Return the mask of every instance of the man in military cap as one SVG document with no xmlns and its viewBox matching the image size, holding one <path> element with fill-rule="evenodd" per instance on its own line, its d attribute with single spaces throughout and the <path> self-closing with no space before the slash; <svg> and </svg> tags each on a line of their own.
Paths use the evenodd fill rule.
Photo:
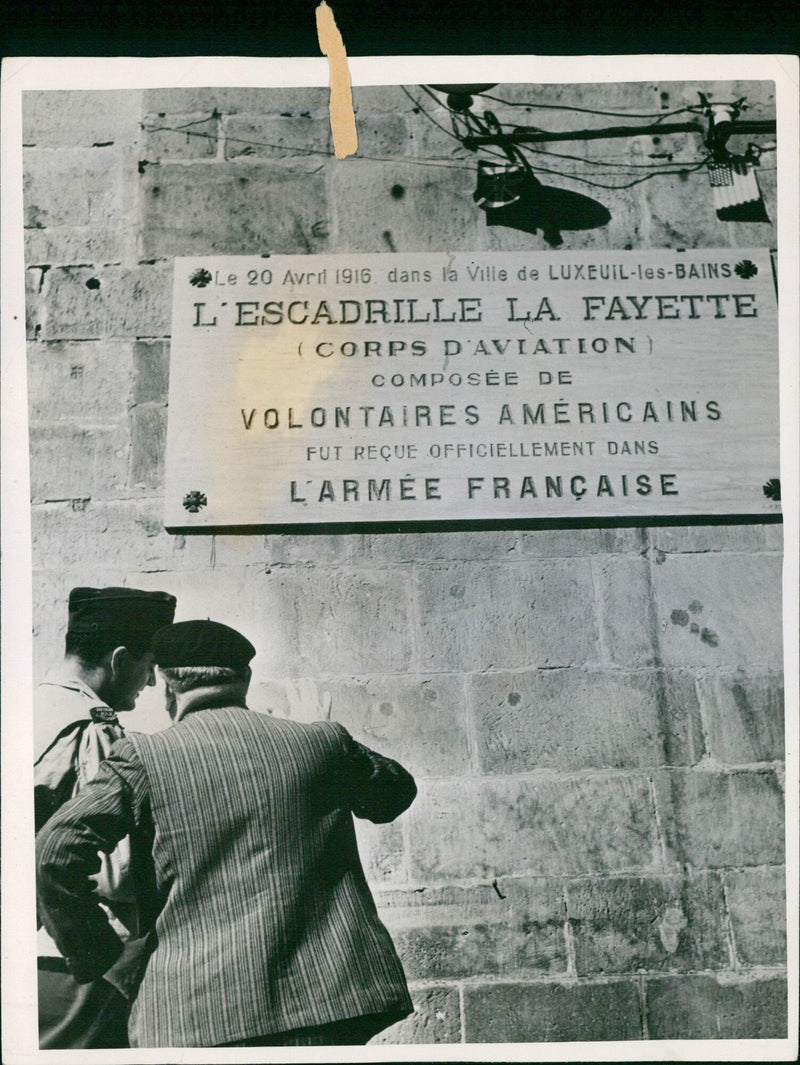
<svg viewBox="0 0 800 1065">
<path fill-rule="evenodd" d="M 413 779 L 399 764 L 357 743 L 342 725 L 328 720 L 305 724 L 254 712 L 245 705 L 254 648 L 239 632 L 211 621 L 191 621 L 164 628 L 154 637 L 154 656 L 166 682 L 172 727 L 152 735 L 131 735 L 117 743 L 92 784 L 56 814 L 38 838 L 39 908 L 77 981 L 95 980 L 115 963 L 123 945 L 87 888 L 98 850 L 109 851 L 126 835 L 151 841 L 153 864 L 151 951 L 132 1007 L 129 1028 L 132 1047 L 297 1046 L 361 1044 L 413 1010 L 403 971 L 389 934 L 379 919 L 359 859 L 352 814 L 378 822 L 392 821 L 410 805 L 417 791 Z"/>
<path fill-rule="evenodd" d="M 173 621 L 176 601 L 170 594 L 120 587 L 97 588 L 79 587 L 70 592 L 65 658 L 37 689 L 34 705 L 35 766 L 35 816 L 37 833 L 55 812 L 95 776 L 114 742 L 125 734 L 116 714 L 133 710 L 142 688 L 155 682 L 151 641 L 156 630 Z M 39 1022 L 41 1049 L 127 1047 L 127 1000 L 113 984 L 115 973 L 82 987 L 68 972 L 65 961 L 43 927 L 38 932 Z M 97 892 L 120 938 L 132 941 L 126 955 L 136 954 L 137 918 L 130 844 L 123 838 L 111 854 L 104 855 L 96 879 Z M 128 956 L 117 968 L 124 973 Z"/>
</svg>

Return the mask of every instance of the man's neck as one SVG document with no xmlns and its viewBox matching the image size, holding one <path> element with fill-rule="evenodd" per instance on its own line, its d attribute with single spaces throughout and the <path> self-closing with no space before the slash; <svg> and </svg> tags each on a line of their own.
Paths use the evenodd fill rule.
<svg viewBox="0 0 800 1065">
<path fill-rule="evenodd" d="M 91 666 L 75 655 L 65 655 L 65 665 L 73 676 L 98 696 L 102 700 L 110 706 L 109 698 L 107 670 L 102 666 Z"/>
<path fill-rule="evenodd" d="M 237 682 L 211 685 L 195 688 L 183 693 L 176 693 L 176 711 L 174 719 L 176 723 L 181 720 L 188 714 L 201 710 L 235 706 L 236 707 L 246 708 L 247 685 Z"/>
</svg>

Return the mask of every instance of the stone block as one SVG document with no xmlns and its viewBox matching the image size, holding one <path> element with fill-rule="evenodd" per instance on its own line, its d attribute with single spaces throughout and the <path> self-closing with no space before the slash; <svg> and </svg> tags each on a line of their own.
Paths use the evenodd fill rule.
<svg viewBox="0 0 800 1065">
<path fill-rule="evenodd" d="M 782 863 L 784 859 L 784 796 L 778 776 L 772 771 L 748 771 L 716 772 L 708 770 L 676 770 L 657 775 L 655 783 L 661 823 L 667 843 L 679 861 L 701 868 Z"/>
<path fill-rule="evenodd" d="M 162 404 L 146 403 L 133 408 L 130 415 L 131 431 L 130 471 L 129 478 L 132 487 L 151 489 L 163 487 L 164 477 L 164 461 L 167 420 L 167 406 Z"/>
<path fill-rule="evenodd" d="M 170 346 L 168 341 L 137 341 L 133 346 L 133 359 L 134 369 L 132 403 L 137 404 L 150 402 L 165 403 L 168 397 L 169 369 L 169 358 Z"/>
<path fill-rule="evenodd" d="M 412 876 L 421 881 L 451 877 L 493 877 L 505 875 L 557 875 L 660 870 L 661 856 L 647 780 L 631 775 L 595 775 L 575 778 L 545 775 L 522 779 L 444 782 L 421 782 L 418 797 L 409 811 Z"/>
<path fill-rule="evenodd" d="M 256 692 L 269 668 L 269 641 L 258 622 L 258 612 L 265 598 L 265 590 L 262 584 L 246 571 L 208 569 L 202 572 L 202 580 L 198 576 L 198 567 L 166 569 L 145 567 L 137 568 L 131 567 L 123 583 L 139 588 L 153 590 L 164 589 L 177 597 L 175 622 L 198 618 L 209 618 L 235 628 L 248 637 L 258 651 L 252 663 L 253 673 L 252 691 Z"/>
<path fill-rule="evenodd" d="M 86 226 L 54 226 L 50 228 L 28 228 L 24 233 L 26 262 L 56 266 L 92 263 L 100 265 L 135 258 L 135 227 L 122 228 L 112 222 L 100 222 Z"/>
<path fill-rule="evenodd" d="M 568 913 L 573 932 L 577 972 L 579 976 L 633 972 L 644 970 L 666 971 L 675 970 L 720 969 L 727 963 L 726 923 L 722 887 L 718 877 L 712 874 L 689 879 L 680 877 L 584 879 L 567 884 Z"/>
<path fill-rule="evenodd" d="M 53 269 L 48 278 L 48 318 L 42 338 L 72 340 L 127 337 L 132 338 L 163 337 L 170 332 L 172 264 L 157 265 L 144 265 L 133 270 L 112 265 L 100 268 L 66 267 Z"/>
<path fill-rule="evenodd" d="M 199 576 L 209 567 L 210 555 L 209 538 L 171 536 L 164 531 L 161 500 L 142 499 L 105 502 L 95 500 L 81 501 L 77 505 L 69 502 L 42 504 L 32 507 L 33 568 L 83 569 L 117 567 L 123 573 L 134 566 L 154 570 L 191 569 Z M 87 578 L 83 583 L 94 584 Z"/>
<path fill-rule="evenodd" d="M 498 561 L 508 558 L 516 549 L 518 533 L 488 529 L 465 532 L 427 532 L 366 534 L 363 538 L 363 556 L 375 562 L 400 563 L 418 561 Z"/>
<path fill-rule="evenodd" d="M 775 966 L 786 965 L 787 958 L 786 929 L 786 895 L 785 870 L 781 867 L 761 867 L 725 871 L 724 876 L 727 903 L 732 923 L 737 958 L 742 965 Z"/>
<path fill-rule="evenodd" d="M 696 761 L 698 743 L 703 739 L 692 678 L 667 678 L 661 673 L 595 673 L 570 669 L 514 674 L 489 673 L 471 677 L 469 692 L 474 715 L 479 766 L 483 772 L 511 774 L 541 767 L 560 769 L 643 767 Z"/>
<path fill-rule="evenodd" d="M 246 157 L 273 160 L 299 159 L 309 162 L 314 168 L 318 167 L 320 159 L 333 154 L 329 113 L 326 105 L 323 110 L 296 115 L 271 114 L 267 115 L 239 114 L 226 119 L 224 123 L 225 145 L 225 158 L 229 160 Z"/>
<path fill-rule="evenodd" d="M 595 577 L 604 656 L 615 666 L 647 667 L 660 664 L 652 618 L 652 595 L 648 562 L 645 558 L 629 557 L 592 560 L 592 569 Z"/>
<path fill-rule="evenodd" d="M 86 267 L 66 267 L 53 270 L 48 280 L 48 298 L 46 327 L 42 334 L 45 338 L 82 340 L 87 339 L 101 339 L 107 337 L 108 306 L 105 293 L 102 289 L 102 280 L 96 277 L 96 271 Z"/>
<path fill-rule="evenodd" d="M 637 537 L 638 530 L 553 530 L 527 531 L 481 529 L 461 532 L 416 532 L 409 534 L 368 534 L 363 537 L 363 555 L 373 560 L 389 562 L 433 561 L 452 562 L 517 562 L 530 559 L 583 559 L 589 556 L 609 554 L 638 554 Z"/>
<path fill-rule="evenodd" d="M 774 117 L 774 82 L 768 80 L 752 81 L 741 80 L 733 81 L 709 81 L 702 84 L 702 90 L 709 99 L 716 101 L 736 100 L 746 96 L 748 105 L 747 117 L 751 117 L 751 108 L 757 117 Z M 670 107 L 678 107 L 686 105 L 697 105 L 697 83 L 688 82 L 666 82 L 660 87 L 668 92 L 668 103 Z M 765 115 L 765 106 L 770 109 Z"/>
<path fill-rule="evenodd" d="M 372 1039 L 367 1046 L 402 1044 L 441 1044 L 461 1042 L 461 1019 L 458 987 L 444 985 L 413 988 L 411 992 L 415 1010 L 410 1016 L 387 1029 Z"/>
<path fill-rule="evenodd" d="M 143 257 L 150 258 L 211 254 L 319 253 L 327 250 L 325 234 L 328 218 L 324 174 L 294 173 L 278 165 L 240 160 L 234 163 L 165 164 L 146 168 L 142 178 L 142 237 Z"/>
<path fill-rule="evenodd" d="M 26 323 L 26 337 L 28 341 L 35 341 L 39 339 L 46 314 L 46 301 L 42 294 L 46 286 L 46 276 L 49 268 L 32 267 L 25 270 L 25 301 Z"/>
<path fill-rule="evenodd" d="M 122 231 L 132 224 L 136 176 L 132 166 L 128 145 L 122 147 L 74 148 L 51 151 L 30 148 L 25 151 L 23 186 L 25 209 L 24 226 L 36 229 L 65 226 L 87 226 L 99 223 L 108 228 L 110 222 Z"/>
<path fill-rule="evenodd" d="M 388 887 L 406 882 L 406 853 L 403 832 L 403 822 L 397 820 L 387 824 L 376 824 L 369 821 L 356 819 L 355 823 L 360 855 L 366 877 L 373 888 Z"/>
<path fill-rule="evenodd" d="M 31 347 L 27 364 L 29 413 L 31 420 L 55 422 L 72 419 L 85 423 L 90 421 L 122 423 L 126 421 L 132 381 L 133 361 L 131 346 L 128 342 L 95 340 L 83 342 L 44 342 Z"/>
<path fill-rule="evenodd" d="M 290 571 L 274 569 L 260 579 L 266 594 L 260 615 L 264 629 L 269 635 L 273 676 L 295 677 L 302 676 L 396 673 L 408 670 L 412 661 L 408 634 L 413 624 L 407 584 L 402 573 L 386 570 L 362 570 L 343 565 L 338 567 L 318 567 Z"/>
<path fill-rule="evenodd" d="M 729 245 L 726 227 L 717 217 L 705 167 L 691 172 L 663 175 L 642 185 L 640 208 L 649 218 L 651 246 L 676 249 L 681 248 L 725 247 Z"/>
<path fill-rule="evenodd" d="M 659 704 L 662 711 L 661 725 L 667 764 L 673 766 L 698 764 L 707 756 L 706 740 L 697 692 L 695 675 L 689 671 L 674 670 L 659 672 L 663 687 L 659 694 Z"/>
<path fill-rule="evenodd" d="M 256 114 L 280 114 L 284 112 L 296 114 L 328 107 L 329 90 L 326 86 L 314 87 L 254 88 L 214 87 L 177 87 L 146 90 L 143 95 L 143 105 L 145 112 L 164 118 L 182 114 L 219 112 L 224 115 L 244 112 Z"/>
<path fill-rule="evenodd" d="M 266 537 L 248 532 L 225 534 L 215 533 L 211 536 L 213 561 L 215 566 L 237 566 L 258 567 L 262 570 L 266 570 Z"/>
<path fill-rule="evenodd" d="M 772 118 L 775 112 L 775 81 L 765 79 L 757 81 L 739 80 L 731 82 L 718 82 L 712 83 L 710 88 L 711 98 L 715 100 L 747 98 L 748 110 L 747 117 Z"/>
<path fill-rule="evenodd" d="M 722 552 L 755 552 L 764 550 L 766 543 L 766 531 L 772 527 L 767 525 L 749 524 L 747 525 L 711 525 L 654 527 L 648 529 L 646 533 L 650 549 L 650 555 L 657 564 L 662 564 L 666 560 L 659 557 L 664 554 Z"/>
<path fill-rule="evenodd" d="M 730 1039 L 785 1038 L 787 1033 L 787 990 L 785 978 L 742 978 L 688 975 L 648 980 L 646 986 L 646 1014 L 650 1039 Z"/>
<path fill-rule="evenodd" d="M 331 251 L 392 252 L 458 250 L 472 251 L 476 249 L 478 231 L 483 225 L 482 213 L 471 200 L 475 185 L 475 172 L 414 165 L 398 161 L 389 163 L 373 162 L 352 157 L 329 165 L 329 186 L 334 222 L 331 239 Z"/>
<path fill-rule="evenodd" d="M 397 85 L 353 85 L 353 97 L 354 111 L 372 113 L 386 112 L 393 113 L 410 111 L 411 105 L 401 86 Z"/>
<path fill-rule="evenodd" d="M 405 120 L 408 131 L 405 152 L 421 160 L 445 160 L 454 166 L 460 166 L 477 172 L 475 153 L 464 148 L 460 141 L 453 133 L 451 113 L 446 104 L 447 96 L 439 92 L 428 93 L 423 86 L 410 86 L 406 88 L 398 86 L 394 88 L 397 95 L 395 109 Z M 463 132 L 464 122 L 458 121 L 459 129 Z"/>
<path fill-rule="evenodd" d="M 525 557 L 553 558 L 609 554 L 619 555 L 640 553 L 642 549 L 642 537 L 641 530 L 634 528 L 583 528 L 576 529 L 523 531 L 516 534 L 516 552 Z"/>
<path fill-rule="evenodd" d="M 719 673 L 702 675 L 697 679 L 710 755 L 718 761 L 730 764 L 743 764 L 783 760 L 785 756 L 784 695 L 782 674 L 751 675 L 742 671 L 737 673 Z"/>
<path fill-rule="evenodd" d="M 55 559 L 50 559 L 51 567 L 45 568 L 35 565 L 32 570 L 33 637 L 47 637 L 50 645 L 54 636 L 58 645 L 56 657 L 63 655 L 63 639 L 67 631 L 69 593 L 73 587 L 85 585 L 101 587 L 125 584 L 123 573 L 113 567 L 100 567 L 90 561 L 85 567 L 80 563 L 74 567 L 60 566 Z"/>
<path fill-rule="evenodd" d="M 265 559 L 268 567 L 313 563 L 317 565 L 363 561 L 363 552 L 364 536 L 358 533 L 350 534 L 303 533 L 297 536 L 288 536 L 281 534 L 268 534 L 265 538 Z"/>
<path fill-rule="evenodd" d="M 597 660 L 599 652 L 593 590 L 588 562 L 581 560 L 540 564 L 535 562 L 489 563 L 478 568 L 464 563 L 419 566 L 416 575 L 421 634 L 419 654 L 421 669 L 475 670 L 583 664 Z"/>
<path fill-rule="evenodd" d="M 409 156 L 411 118 L 400 112 L 382 113 L 359 107 L 355 111 L 356 128 L 358 139 L 356 158 L 375 156 L 403 158 Z"/>
<path fill-rule="evenodd" d="M 72 587 L 80 585 L 80 581 L 72 581 L 71 574 L 66 571 L 44 572 L 34 567 L 32 571 L 32 629 L 33 651 L 33 675 L 34 683 L 40 682 L 53 666 L 64 657 L 64 639 L 67 627 L 67 607 L 69 591 Z"/>
<path fill-rule="evenodd" d="M 88 148 L 111 143 L 125 146 L 136 141 L 139 131 L 141 93 L 135 90 L 77 90 L 63 91 L 28 91 L 23 94 L 23 145 L 44 148 Z"/>
<path fill-rule="evenodd" d="M 128 455 L 128 436 L 126 427 L 82 427 L 67 423 L 56 425 L 31 425 L 30 430 L 30 457 L 31 495 L 33 502 L 111 496 L 125 489 L 127 477 Z"/>
<path fill-rule="evenodd" d="M 715 555 L 669 556 L 662 565 L 653 565 L 652 572 L 662 657 L 664 665 L 746 668 L 751 665 L 760 671 L 782 668 L 781 559 L 778 555 L 745 554 Z"/>
<path fill-rule="evenodd" d="M 572 983 L 499 983 L 464 987 L 465 1042 L 470 1043 L 642 1040 L 642 1019 L 636 981 L 616 981 L 605 983 L 580 984 Z"/>
<path fill-rule="evenodd" d="M 331 696 L 331 717 L 346 727 L 356 740 L 401 762 L 416 776 L 448 776 L 469 773 L 469 754 L 463 684 L 461 678 L 445 676 L 420 677 L 400 676 L 340 680 L 332 678 L 319 682 L 318 686 Z M 280 716 L 294 717 L 305 712 L 295 706 L 300 682 L 274 680 L 267 691 L 269 703 Z M 316 691 L 311 701 L 319 706 L 320 696 Z"/>
<path fill-rule="evenodd" d="M 221 124 L 218 114 L 173 114 L 164 117 L 150 112 L 144 116 L 139 152 L 141 157 L 149 163 L 164 160 L 191 160 L 216 158 L 218 152 Z"/>
<path fill-rule="evenodd" d="M 782 523 L 769 524 L 764 526 L 765 548 L 769 551 L 775 551 L 779 552 L 783 551 L 784 543 L 784 531 Z"/>
<path fill-rule="evenodd" d="M 573 116 L 563 108 L 581 108 L 593 111 L 628 111 L 654 113 L 656 118 L 661 107 L 659 95 L 660 86 L 653 81 L 645 82 L 570 83 L 560 84 L 536 83 L 501 83 L 474 98 L 480 109 L 488 108 L 498 114 L 502 109 L 502 100 L 515 105 L 511 113 L 514 117 L 509 120 L 521 125 L 541 125 L 548 129 L 577 128 L 574 124 L 587 126 L 593 122 L 603 125 L 617 124 L 607 120 L 620 116 L 587 113 L 579 110 Z M 547 104 L 556 105 L 552 114 L 548 114 Z M 524 105 L 531 105 L 531 111 L 527 112 Z"/>
<path fill-rule="evenodd" d="M 410 89 L 412 94 L 430 117 L 421 112 L 417 113 L 414 104 L 408 99 L 405 105 L 403 117 L 407 127 L 407 135 L 405 141 L 398 141 L 402 145 L 404 154 L 410 154 L 421 160 L 440 160 L 450 166 L 470 170 L 477 176 L 476 159 L 474 154 L 463 147 L 459 140 L 453 136 L 449 113 L 446 109 L 437 107 L 431 99 L 419 89 Z M 398 153 L 397 145 L 393 152 Z"/>
<path fill-rule="evenodd" d="M 126 584 L 127 571 L 120 569 L 82 564 L 72 569 L 58 566 L 56 559 L 50 559 L 53 564 L 50 569 L 32 569 L 32 600 L 33 676 L 35 684 L 40 682 L 53 667 L 62 661 L 64 653 L 64 641 L 67 625 L 69 592 L 73 587 L 90 585 L 100 587 Z"/>
<path fill-rule="evenodd" d="M 563 890 L 560 881 L 501 879 L 493 885 L 486 884 L 467 887 L 448 886 L 385 893 L 376 900 L 382 918 L 389 929 L 409 979 L 466 978 L 480 974 L 503 975 L 519 971 L 534 973 L 565 973 L 567 966 Z"/>
</svg>

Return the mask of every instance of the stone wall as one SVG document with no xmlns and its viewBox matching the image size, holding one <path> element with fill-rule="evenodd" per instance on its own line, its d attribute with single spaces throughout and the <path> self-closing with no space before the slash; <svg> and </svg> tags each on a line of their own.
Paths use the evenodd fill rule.
<svg viewBox="0 0 800 1065">
<path fill-rule="evenodd" d="M 404 761 L 419 780 L 419 798 L 394 825 L 359 827 L 368 874 L 408 970 L 417 1011 L 377 1042 L 458 1042 L 782 1036 L 786 1028 L 780 525 L 335 535 L 167 535 L 161 517 L 169 358 L 171 258 L 182 255 L 368 251 L 548 249 L 542 235 L 488 226 L 472 200 L 476 164 L 447 134 L 448 116 L 418 89 L 410 90 L 427 115 L 399 88 L 355 89 L 360 156 L 333 160 L 325 90 L 186 89 L 28 94 L 24 104 L 30 408 L 36 674 L 60 655 L 69 587 L 118 582 L 173 591 L 181 618 L 209 615 L 241 627 L 258 644 L 253 705 L 306 720 L 322 712 L 329 692 L 333 714 L 361 740 Z M 564 248 L 610 248 L 775 246 L 773 225 L 720 223 L 703 169 L 614 191 L 589 189 L 612 213 L 603 228 L 564 233 Z M 775 115 L 770 83 L 709 85 L 500 86 L 493 92 L 507 100 L 657 115 L 696 101 L 698 87 L 719 100 L 748 96 L 751 117 Z M 545 146 L 588 159 L 649 162 L 653 152 L 696 157 L 700 144 L 694 133 Z M 514 110 L 512 120 L 564 129 L 619 123 L 587 112 Z M 155 703 L 143 705 L 134 728 L 155 729 L 165 724 Z M 760 184 L 773 219 L 776 186 L 766 156 Z M 548 184 L 580 187 L 542 174 Z"/>
</svg>

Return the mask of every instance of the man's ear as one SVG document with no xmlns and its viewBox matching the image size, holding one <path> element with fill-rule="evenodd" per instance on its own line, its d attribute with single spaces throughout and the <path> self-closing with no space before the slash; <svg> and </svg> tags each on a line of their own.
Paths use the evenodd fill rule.
<svg viewBox="0 0 800 1065">
<path fill-rule="evenodd" d="M 119 646 L 112 651 L 109 659 L 109 663 L 112 679 L 117 680 L 129 663 L 130 659 L 130 653 L 125 646 Z"/>
</svg>

